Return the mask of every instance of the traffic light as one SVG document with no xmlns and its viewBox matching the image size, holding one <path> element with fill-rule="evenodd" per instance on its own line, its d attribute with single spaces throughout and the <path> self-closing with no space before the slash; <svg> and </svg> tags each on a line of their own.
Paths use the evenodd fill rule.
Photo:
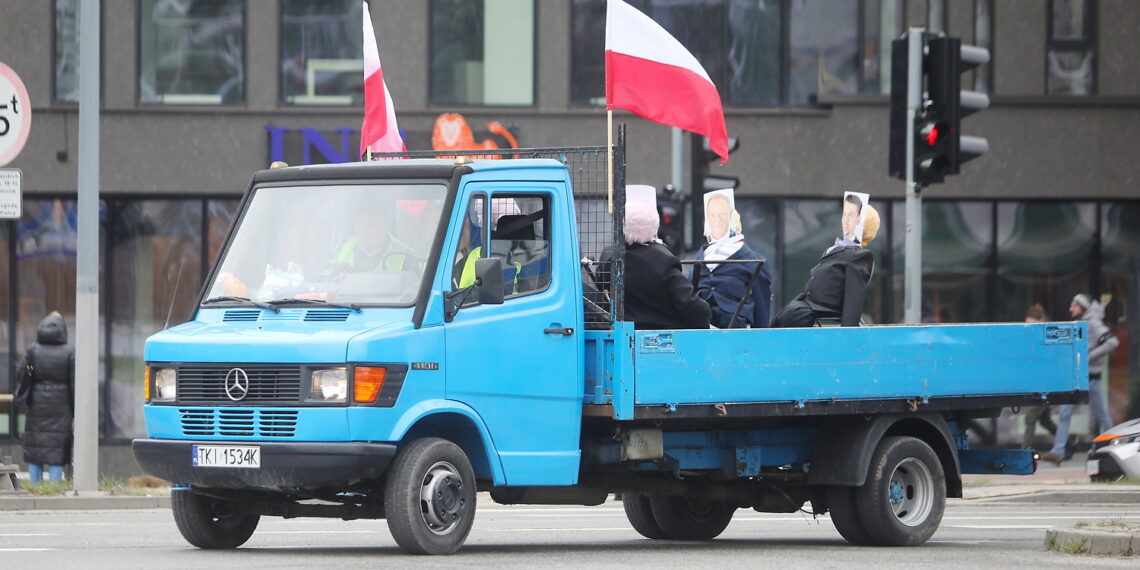
<svg viewBox="0 0 1140 570">
<path fill-rule="evenodd" d="M 679 256 L 684 248 L 684 233 L 685 223 L 684 216 L 686 208 L 686 197 L 670 184 L 666 186 L 657 193 L 657 206 L 660 222 L 658 236 L 670 250 Z"/>
<path fill-rule="evenodd" d="M 909 41 L 905 38 L 892 41 L 892 75 L 889 152 L 889 175 L 902 179 L 906 178 L 906 146 L 910 136 L 914 146 L 914 180 L 920 186 L 944 182 L 945 176 L 959 173 L 961 164 L 988 151 L 988 143 L 984 138 L 961 135 L 960 122 L 963 117 L 988 107 L 989 101 L 985 94 L 960 90 L 961 74 L 987 62 L 990 56 L 987 50 L 973 46 L 962 46 L 960 39 L 923 33 L 921 45 L 921 75 L 917 83 L 920 102 L 913 125 L 907 125 L 907 94 L 912 82 L 908 75 Z"/>
</svg>

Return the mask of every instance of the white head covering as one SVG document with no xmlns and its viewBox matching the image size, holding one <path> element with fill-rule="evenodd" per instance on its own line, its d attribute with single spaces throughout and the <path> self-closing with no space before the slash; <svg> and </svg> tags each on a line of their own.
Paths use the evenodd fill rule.
<svg viewBox="0 0 1140 570">
<path fill-rule="evenodd" d="M 627 201 L 625 212 L 624 227 L 625 240 L 627 244 L 647 243 L 655 239 L 659 226 L 659 218 L 655 206 L 643 201 Z"/>
</svg>

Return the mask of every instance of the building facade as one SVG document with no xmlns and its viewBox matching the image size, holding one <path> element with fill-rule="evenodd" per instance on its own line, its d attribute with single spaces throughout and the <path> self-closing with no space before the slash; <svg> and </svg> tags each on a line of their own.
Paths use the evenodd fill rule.
<svg viewBox="0 0 1140 570">
<path fill-rule="evenodd" d="M 721 91 L 729 134 L 741 142 L 728 164 L 711 166 L 713 175 L 738 177 L 737 202 L 750 246 L 767 258 L 775 279 L 775 306 L 796 295 L 838 227 L 843 190 L 868 192 L 884 217 L 884 229 L 872 245 L 878 261 L 866 315 L 874 322 L 902 321 L 904 183 L 887 176 L 890 41 L 911 26 L 941 32 L 990 49 L 991 61 L 966 77 L 973 88 L 990 94 L 991 107 L 963 121 L 965 132 L 988 139 L 991 150 L 948 181 L 925 190 L 922 319 L 934 322 L 1022 321 L 1029 305 L 1042 302 L 1052 320 L 1067 320 L 1069 299 L 1078 292 L 1092 293 L 1106 306 L 1109 325 L 1122 341 L 1109 366 L 1110 405 L 1116 422 L 1140 415 L 1140 221 L 1140 35 L 1140 4 L 1127 0 L 629 0 L 680 39 L 699 59 Z M 110 448 L 140 436 L 144 338 L 189 316 L 252 172 L 279 158 L 296 163 L 355 160 L 362 114 L 361 7 L 359 0 L 102 0 L 100 193 L 101 439 Z M 535 147 L 605 144 L 604 65 L 605 1 L 599 0 L 373 0 L 369 5 L 387 81 L 408 149 L 429 149 L 448 133 L 474 131 L 466 143 Z M 23 170 L 23 218 L 0 223 L 0 391 L 11 393 L 15 367 L 44 313 L 59 309 L 73 325 L 75 290 L 79 0 L 0 0 L 0 60 L 18 72 L 29 90 L 34 123 L 25 148 L 8 166 Z M 663 186 L 672 181 L 671 130 L 618 110 L 614 120 L 628 124 L 628 182 Z M 0 415 L 0 446 L 17 442 L 20 418 Z"/>
</svg>

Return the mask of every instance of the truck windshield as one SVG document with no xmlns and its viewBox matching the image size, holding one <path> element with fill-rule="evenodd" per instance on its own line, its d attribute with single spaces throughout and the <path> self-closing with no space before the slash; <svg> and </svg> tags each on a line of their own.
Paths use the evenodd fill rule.
<svg viewBox="0 0 1140 570">
<path fill-rule="evenodd" d="M 441 216 L 446 189 L 443 182 L 420 184 L 333 185 L 256 188 L 222 257 L 218 271 L 205 300 L 212 303 L 253 301 L 274 303 L 313 300 L 344 304 L 409 306 L 415 302 Z"/>
</svg>

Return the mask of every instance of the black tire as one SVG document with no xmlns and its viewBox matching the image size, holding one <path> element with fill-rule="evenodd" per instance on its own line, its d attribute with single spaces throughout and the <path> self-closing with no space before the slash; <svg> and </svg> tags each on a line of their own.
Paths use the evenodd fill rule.
<svg viewBox="0 0 1140 570">
<path fill-rule="evenodd" d="M 643 495 L 636 495 L 625 493 L 622 497 L 623 505 L 627 518 L 633 528 L 644 537 L 651 539 L 664 539 L 668 538 L 656 521 L 653 514 L 650 499 Z"/>
<path fill-rule="evenodd" d="M 650 499 L 651 510 L 655 520 L 666 538 L 677 540 L 710 540 L 720 535 L 729 524 L 736 509 L 723 502 L 691 499 L 674 496 L 655 496 Z"/>
<path fill-rule="evenodd" d="M 171 505 L 176 524 L 183 537 L 192 545 L 204 549 L 232 549 L 242 545 L 252 536 L 259 522 L 259 515 L 241 514 L 236 513 L 233 503 L 196 494 L 188 490 L 176 490 L 171 492 Z"/>
<path fill-rule="evenodd" d="M 874 544 L 864 528 L 855 501 L 854 492 L 856 487 L 840 486 L 827 486 L 827 499 L 828 509 L 833 524 L 846 541 L 855 545 L 865 546 Z"/>
<path fill-rule="evenodd" d="M 946 497 L 946 484 L 944 472 L 936 453 L 924 442 L 914 437 L 895 436 L 884 438 L 877 446 L 872 457 L 865 485 L 855 488 L 854 497 L 858 512 L 868 536 L 876 544 L 887 546 L 916 546 L 928 540 L 938 528 L 944 512 Z"/>
<path fill-rule="evenodd" d="M 470 462 L 462 450 L 452 442 L 438 438 L 423 438 L 411 443 L 397 455 L 390 469 L 385 486 L 385 511 L 390 532 L 401 549 L 412 554 L 452 554 L 462 546 L 472 527 L 476 505 L 476 483 Z"/>
</svg>

